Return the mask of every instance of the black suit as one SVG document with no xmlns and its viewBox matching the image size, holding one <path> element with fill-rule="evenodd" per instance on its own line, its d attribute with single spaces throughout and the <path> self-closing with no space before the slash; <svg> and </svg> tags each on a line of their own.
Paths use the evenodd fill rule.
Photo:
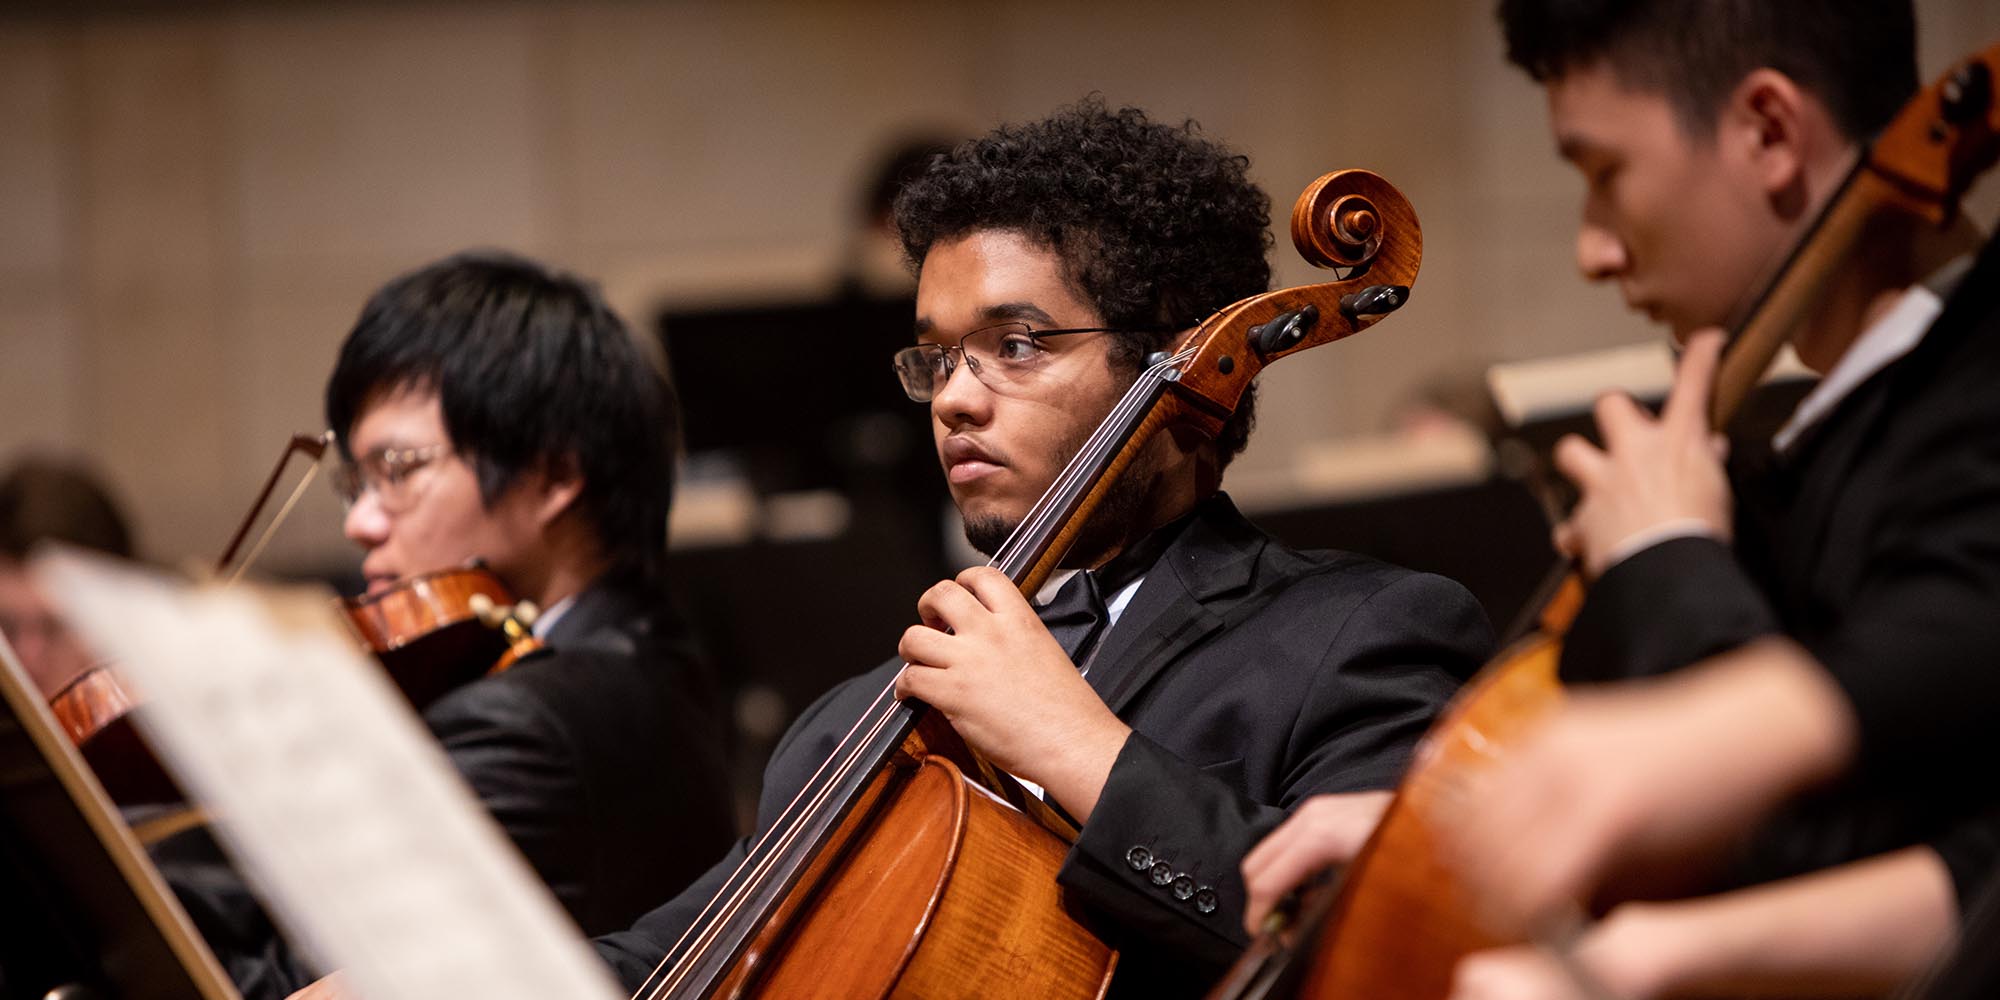
<svg viewBox="0 0 2000 1000">
<path fill-rule="evenodd" d="M 1412 746 L 1461 679 L 1479 666 L 1492 639 L 1477 602 L 1458 584 L 1345 553 L 1303 554 L 1287 549 L 1243 519 L 1224 496 L 1205 501 L 1155 563 L 1091 660 L 1089 682 L 1133 731 L 1058 877 L 1072 898 L 1102 917 L 1122 955 L 1114 995 L 1199 995 L 1241 947 L 1244 895 L 1237 864 L 1254 842 L 1308 794 L 1390 788 L 1404 769 Z M 760 833 L 901 665 L 893 661 L 831 690 L 790 727 L 767 769 L 759 822 Z M 746 852 L 741 842 L 707 875 L 625 933 L 599 938 L 598 947 L 631 987 L 644 978 Z M 1176 897 L 1130 862 L 1140 852 L 1213 891 L 1211 911 Z"/>
<path fill-rule="evenodd" d="M 582 593 L 546 636 L 547 647 L 502 674 L 463 686 L 435 701 L 423 715 L 457 769 L 587 934 L 627 926 L 652 903 L 683 888 L 734 836 L 713 681 L 664 603 L 624 589 L 600 585 Z M 291 953 L 203 830 L 158 844 L 154 858 L 247 998 L 282 996 L 316 978 L 316 972 Z"/>
<path fill-rule="evenodd" d="M 1609 569 L 1592 588 L 1569 638 L 1562 669 L 1569 680 L 1657 674 L 1763 634 L 1783 631 L 1811 650 L 1845 691 L 1859 721 L 1861 767 L 1848 782 L 1799 806 L 1760 836 L 1740 874 L 1746 880 L 1778 877 L 1928 840 L 1943 856 L 1965 901 L 1992 862 L 1993 823 L 1966 820 L 1995 799 L 1982 782 L 1960 783 L 1947 765 L 1955 758 L 1991 763 L 1990 726 L 2000 709 L 2000 441 L 2000 246 L 1989 246 L 1918 346 L 1859 386 L 1782 456 L 1757 442 L 1738 442 L 1731 472 L 1738 503 L 1735 551 L 1708 539 L 1683 539 L 1655 546 Z"/>
</svg>

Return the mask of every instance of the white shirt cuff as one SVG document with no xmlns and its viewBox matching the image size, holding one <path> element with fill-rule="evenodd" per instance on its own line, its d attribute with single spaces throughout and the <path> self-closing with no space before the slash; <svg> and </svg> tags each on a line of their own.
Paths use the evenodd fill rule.
<svg viewBox="0 0 2000 1000">
<path fill-rule="evenodd" d="M 1665 522 L 1640 531 L 1626 537 L 1608 550 L 1601 574 L 1634 555 L 1667 541 L 1687 537 L 1721 538 L 1719 533 L 1707 522 L 1699 518 L 1683 518 Z"/>
</svg>

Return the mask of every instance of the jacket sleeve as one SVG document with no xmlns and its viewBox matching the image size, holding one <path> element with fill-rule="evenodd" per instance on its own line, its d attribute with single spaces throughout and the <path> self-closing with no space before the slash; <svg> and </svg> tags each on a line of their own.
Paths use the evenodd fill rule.
<svg viewBox="0 0 2000 1000">
<path fill-rule="evenodd" d="M 1775 613 L 1726 545 L 1714 538 L 1689 536 L 1668 540 L 1638 552 L 1611 567 L 1591 586 L 1564 643 L 1559 672 L 1567 683 L 1618 680 L 1662 674 L 1780 629 Z"/>
<path fill-rule="evenodd" d="M 282 1000 L 323 974 L 303 956 L 293 951 L 266 913 L 256 896 L 204 825 L 174 834 L 148 847 L 151 860 L 244 1000 Z"/>
<path fill-rule="evenodd" d="M 1864 768 L 1887 774 L 1933 772 L 1957 760 L 1981 769 L 1993 765 L 1991 730 L 2000 709 L 2000 545 L 2000 440 L 1989 417 L 1942 423 L 1935 434 L 1908 447 L 1913 458 L 1895 474 L 1905 488 L 1903 508 L 1878 535 L 1862 577 L 1866 583 L 1843 613 L 1837 629 L 1808 646 L 1846 693 L 1858 723 L 1859 753 Z"/>
<path fill-rule="evenodd" d="M 1240 790 L 1225 764 L 1206 769 L 1185 762 L 1139 732 L 1127 739 L 1092 813 L 1059 873 L 1059 881 L 1087 905 L 1111 918 L 1121 938 L 1142 943 L 1147 952 L 1216 965 L 1231 961 L 1246 941 L 1240 926 L 1246 897 L 1239 870 L 1241 858 L 1297 804 L 1310 795 L 1392 788 L 1399 779 L 1415 744 L 1463 678 L 1473 672 L 1489 653 L 1492 639 L 1484 613 L 1465 589 L 1440 577 L 1407 573 L 1379 589 L 1333 629 L 1312 671 L 1312 680 L 1294 718 L 1281 723 L 1290 728 L 1282 786 L 1272 802 L 1255 801 Z"/>
<path fill-rule="evenodd" d="M 574 916 L 584 901 L 585 877 L 574 849 L 584 838 L 572 826 L 584 820 L 583 793 L 573 750 L 525 685 L 506 683 L 505 674 L 494 682 L 466 685 L 437 700 L 423 717 L 464 780 L 568 911 Z"/>
</svg>

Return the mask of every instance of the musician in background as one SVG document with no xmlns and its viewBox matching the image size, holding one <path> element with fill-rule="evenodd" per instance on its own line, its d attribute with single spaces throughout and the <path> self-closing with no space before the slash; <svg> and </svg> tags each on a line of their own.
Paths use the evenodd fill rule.
<svg viewBox="0 0 2000 1000">
<path fill-rule="evenodd" d="M 832 690 L 794 723 L 767 768 L 757 832 L 762 834 L 878 693 L 891 686 L 942 711 L 969 743 L 1076 819 L 1082 830 L 1057 880 L 1123 953 L 1111 992 L 1125 996 L 1198 995 L 1240 948 L 1243 890 L 1235 869 L 1243 851 L 1308 793 L 1388 788 L 1404 768 L 1414 739 L 1491 643 L 1483 612 L 1462 586 L 1345 553 L 1294 553 L 1247 522 L 1219 490 L 1225 467 L 1249 439 L 1249 399 L 1216 440 L 1157 435 L 1127 471 L 1032 605 L 998 569 L 974 568 L 923 593 L 895 659 Z M 994 553 L 1137 376 L 1145 359 L 1215 310 L 1267 289 L 1269 198 L 1246 178 L 1247 161 L 1196 132 L 1090 100 L 1037 122 L 1005 126 L 938 159 L 898 197 L 896 224 L 918 275 L 914 343 L 894 363 L 910 398 L 929 407 L 939 462 L 973 546 Z M 641 983 L 746 854 L 741 843 L 686 892 L 598 945 L 630 987 Z M 1037 617 L 1062 623 L 1062 644 Z"/>
<path fill-rule="evenodd" d="M 1557 148 L 1587 181 L 1577 260 L 1589 279 L 1617 282 L 1630 305 L 1663 322 L 1687 348 L 1670 401 L 1657 419 L 1617 393 L 1597 405 L 1602 447 L 1571 437 L 1556 454 L 1582 499 L 1555 537 L 1593 584 L 1564 647 L 1563 677 L 1574 683 L 1657 676 L 1734 649 L 1742 655 L 1626 691 L 1588 692 L 1515 762 L 1475 785 L 1462 802 L 1465 867 L 1495 903 L 1554 925 L 1575 917 L 1607 877 L 1678 875 L 1697 887 L 1753 887 L 1678 903 L 1622 905 L 1568 946 L 1564 964 L 1529 948 L 1473 957 L 1459 972 L 1461 996 L 1656 995 L 1707 990 L 1880 991 L 1907 977 L 1952 936 L 1960 909 L 1976 897 L 1994 860 L 1994 827 L 1978 820 L 1994 796 L 1950 777 L 1944 763 L 1971 750 L 1994 702 L 1991 657 L 2000 633 L 2000 394 L 2000 258 L 1964 223 L 1939 233 L 1915 219 L 1879 226 L 1833 274 L 1791 343 L 1822 380 L 1773 440 L 1718 441 L 1707 430 L 1708 395 L 1722 338 L 1712 329 L 1739 315 L 1839 186 L 1857 151 L 1915 93 L 1914 20 L 1908 3 L 1676 0 L 1589 3 L 1506 0 L 1500 6 L 1511 58 L 1546 88 Z M 1278 877 L 1338 856 L 1290 830 L 1258 862 Z M 1741 828 L 1788 796 L 1812 790 L 1745 839 Z M 1624 837 L 1621 872 L 1596 838 Z"/>
<path fill-rule="evenodd" d="M 592 287 L 527 260 L 494 252 L 456 256 L 395 279 L 369 300 L 341 350 L 326 390 L 326 413 L 341 452 L 346 535 L 366 552 L 361 568 L 372 594 L 413 576 L 479 561 L 542 610 L 533 628 L 548 648 L 439 698 L 423 714 L 461 774 L 587 934 L 625 926 L 658 900 L 682 889 L 733 836 L 720 716 L 712 680 L 661 593 L 678 419 L 672 387 Z M 233 872 L 213 862 L 180 864 L 170 847 L 161 864 L 247 996 L 283 996 L 312 978 L 250 904 Z"/>
<path fill-rule="evenodd" d="M 93 658 L 34 587 L 23 565 L 33 548 L 40 543 L 53 542 L 82 547 L 127 560 L 134 555 L 130 528 L 107 490 L 80 465 L 51 457 L 27 457 L 13 464 L 0 479 L 0 634 L 5 636 L 40 691 L 56 692 L 92 667 Z"/>
</svg>

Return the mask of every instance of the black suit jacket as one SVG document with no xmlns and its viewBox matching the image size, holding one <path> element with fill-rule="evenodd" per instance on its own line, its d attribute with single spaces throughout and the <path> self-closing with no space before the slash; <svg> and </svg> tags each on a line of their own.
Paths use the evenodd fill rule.
<svg viewBox="0 0 2000 1000">
<path fill-rule="evenodd" d="M 1123 952 L 1113 993 L 1128 996 L 1199 995 L 1243 945 L 1240 859 L 1289 809 L 1310 794 L 1392 787 L 1403 770 L 1413 744 L 1462 679 L 1477 668 L 1489 651 L 1491 632 L 1478 603 L 1458 584 L 1347 553 L 1299 553 L 1286 548 L 1244 520 L 1224 496 L 1206 501 L 1155 563 L 1090 662 L 1089 682 L 1133 731 L 1058 877 L 1073 899 L 1095 913 Z M 901 665 L 895 660 L 833 689 L 795 722 L 769 761 L 760 807 L 759 835 Z M 625 933 L 599 938 L 598 947 L 630 987 L 644 979 L 746 852 L 741 841 L 708 874 Z M 1162 861 L 1212 892 L 1213 910 L 1151 881 L 1145 868 Z"/>
<path fill-rule="evenodd" d="M 626 927 L 652 903 L 685 887 L 734 837 L 720 724 L 712 679 L 665 603 L 633 590 L 600 585 L 582 593 L 546 636 L 547 647 L 501 674 L 460 687 L 434 702 L 423 715 L 457 769 L 586 934 Z M 247 998 L 281 997 L 315 979 L 319 971 L 291 951 L 205 832 L 194 830 L 156 846 L 154 858 Z"/>
<path fill-rule="evenodd" d="M 1592 587 L 1568 640 L 1562 669 L 1566 680 L 1593 680 L 1658 673 L 1725 650 L 1757 635 L 1783 631 L 1813 652 L 1845 691 L 1859 721 L 1861 767 L 1852 779 L 1779 818 L 1755 844 L 1739 875 L 1754 880 L 1792 874 L 1927 840 L 1941 851 L 1965 901 L 1992 863 L 1993 823 L 1965 821 L 1995 799 L 1983 782 L 1957 782 L 1950 760 L 1992 762 L 1991 723 L 2000 713 L 2000 351 L 2000 244 L 1984 251 L 1919 345 L 1864 383 L 1782 455 L 1771 455 L 1767 442 L 1737 442 L 1731 472 L 1738 503 L 1735 550 L 1708 539 L 1682 539 L 1655 546 L 1613 567 Z"/>
</svg>

